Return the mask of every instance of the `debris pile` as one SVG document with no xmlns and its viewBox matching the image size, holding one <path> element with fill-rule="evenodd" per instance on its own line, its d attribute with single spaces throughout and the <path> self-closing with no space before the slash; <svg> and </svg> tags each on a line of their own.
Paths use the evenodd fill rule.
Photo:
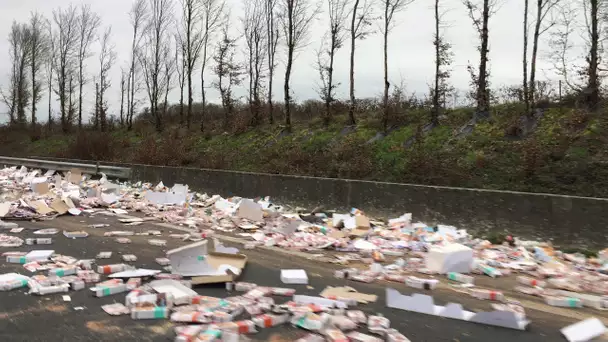
<svg viewBox="0 0 608 342">
<path fill-rule="evenodd" d="M 212 236 L 222 233 L 247 239 L 244 249 L 276 247 L 308 253 L 312 258 L 344 266 L 333 274 L 337 278 L 369 283 L 380 280 L 404 284 L 414 289 L 429 291 L 444 287 L 490 303 L 494 311 L 474 313 L 455 303 L 442 306 L 434 305 L 432 296 L 424 294 L 406 296 L 389 287 L 386 294 L 387 307 L 443 317 L 523 330 L 528 324 L 523 307 L 500 290 L 476 284 L 476 276 L 500 279 L 514 274 L 517 284 L 512 290 L 528 295 L 539 297 L 548 305 L 573 308 L 608 309 L 608 248 L 592 259 L 579 253 L 565 253 L 553 248 L 551 244 L 509 237 L 501 245 L 473 237 L 464 230 L 445 225 L 432 226 L 412 220 L 412 213 L 385 221 L 372 219 L 355 207 L 348 213 L 316 210 L 290 209 L 271 202 L 269 198 L 251 199 L 194 193 L 185 185 L 165 186 L 162 182 L 155 186 L 149 183 L 121 184 L 111 182 L 105 176 L 93 181 L 76 169 L 63 175 L 13 167 L 0 170 L 0 220 L 49 220 L 61 215 L 117 215 L 126 228 L 150 221 L 158 221 L 183 227 L 188 233 L 167 235 L 171 238 L 193 242 L 156 258 L 156 263 L 170 274 L 131 266 L 138 258 L 133 254 L 122 254 L 122 264 L 103 265 L 100 260 L 112 258 L 112 251 L 100 251 L 96 260 L 80 260 L 48 250 L 4 253 L 7 263 L 18 263 L 31 273 L 46 272 L 29 277 L 14 273 L 0 275 L 0 290 L 5 291 L 28 287 L 31 294 L 42 295 L 81 290 L 89 285 L 93 296 L 100 297 L 126 293 L 125 304 L 117 303 L 101 307 L 110 315 L 130 315 L 134 319 L 167 319 L 183 325 L 176 328 L 177 341 L 240 341 L 239 336 L 256 332 L 260 329 L 289 324 L 312 332 L 303 341 L 327 340 L 332 341 L 409 341 L 390 326 L 390 322 L 383 316 L 367 316 L 353 306 L 377 301 L 376 296 L 360 293 L 352 288 L 328 287 L 317 297 L 295 295 L 295 288 L 265 287 L 237 281 L 247 262 L 247 256 L 235 248 L 225 247 Z M 107 230 L 108 224 L 94 224 L 85 228 L 104 230 L 103 236 L 127 245 L 135 235 L 148 235 L 148 246 L 165 247 L 168 242 L 160 231 L 152 230 L 137 234 L 131 230 Z M 239 296 L 220 298 L 201 296 L 191 288 L 194 284 L 226 283 L 227 290 L 244 292 Z M 0 233 L 0 247 L 18 247 L 24 245 L 53 245 L 53 237 L 23 238 Z M 282 270 L 279 280 L 286 284 L 309 284 L 306 270 Z M 17 223 L 0 221 L 0 230 L 18 234 L 21 229 Z M 77 239 L 89 237 L 83 226 L 83 231 L 63 231 L 64 238 Z M 582 328 L 568 327 L 563 332 L 568 339 L 575 338 Z M 58 229 L 40 229 L 36 235 L 55 235 Z M 276 303 L 271 296 L 292 297 L 284 303 Z M 354 331 L 365 325 L 373 336 Z M 600 331 L 595 321 L 580 322 Z M 207 251 L 208 241 L 214 241 L 214 251 Z M 123 216 L 135 211 L 146 217 Z"/>
</svg>

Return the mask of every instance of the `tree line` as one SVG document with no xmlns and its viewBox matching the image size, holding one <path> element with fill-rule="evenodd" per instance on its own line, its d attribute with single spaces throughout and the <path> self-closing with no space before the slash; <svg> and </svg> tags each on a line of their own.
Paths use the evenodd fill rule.
<svg viewBox="0 0 608 342">
<path fill-rule="evenodd" d="M 282 75 L 284 124 L 286 130 L 292 130 L 291 112 L 294 102 L 291 86 L 292 72 L 299 52 L 310 44 L 311 23 L 325 15 L 326 32 L 317 51 L 316 69 L 319 74 L 319 96 L 323 103 L 323 122 L 328 126 L 335 115 L 336 90 L 340 83 L 335 76 L 336 53 L 343 48 L 349 48 L 349 78 L 348 125 L 356 125 L 356 49 L 358 42 L 378 33 L 382 37 L 383 65 L 382 126 L 386 132 L 390 126 L 389 38 L 398 25 L 397 15 L 406 10 L 416 0 L 243 0 L 244 16 L 235 19 L 224 0 L 182 0 L 177 4 L 170 0 L 135 0 L 128 14 L 131 30 L 131 48 L 128 62 L 121 67 L 119 125 L 131 130 L 137 112 L 144 108 L 153 118 L 157 132 L 163 130 L 169 106 L 168 94 L 177 87 L 180 96 L 178 109 L 180 124 L 190 129 L 194 126 L 204 132 L 208 109 L 207 91 L 211 86 L 219 91 L 226 127 L 240 100 L 233 94 L 234 87 L 246 83 L 250 125 L 255 126 L 266 120 L 275 124 L 275 78 Z M 103 28 L 100 16 L 87 5 L 71 5 L 53 10 L 51 19 L 33 12 L 27 22 L 13 22 L 8 39 L 11 66 L 8 87 L 0 90 L 0 99 L 8 109 L 9 124 L 19 126 L 36 125 L 36 114 L 45 91 L 48 96 L 48 126 L 55 124 L 52 109 L 53 93 L 59 103 L 58 123 L 64 133 L 83 126 L 83 87 L 91 82 L 95 84 L 95 102 L 92 124 L 101 131 L 108 130 L 109 108 L 106 94 L 113 87 L 109 74 L 116 65 L 117 56 L 111 27 Z M 522 84 L 515 89 L 525 106 L 526 115 L 531 118 L 534 114 L 538 99 L 537 65 L 541 38 L 549 34 L 554 69 L 569 90 L 580 95 L 581 101 L 589 110 L 597 110 L 601 91 L 603 43 L 608 29 L 608 7 L 600 0 L 521 0 L 523 7 Z M 478 61 L 467 68 L 471 78 L 471 95 L 476 107 L 474 121 L 488 118 L 491 101 L 489 57 L 490 47 L 490 24 L 500 7 L 502 0 L 461 0 L 476 34 Z M 433 0 L 434 33 L 429 41 L 434 47 L 434 78 L 429 90 L 431 106 L 429 122 L 438 126 L 440 116 L 446 108 L 445 97 L 455 89 L 450 85 L 453 52 L 445 34 L 448 25 L 444 0 Z M 572 63 L 569 53 L 576 33 L 584 38 L 586 49 L 583 64 Z M 93 75 L 85 70 L 87 61 L 94 57 L 92 46 L 98 45 L 97 72 Z M 285 61 L 285 75 L 275 74 L 279 57 Z M 198 113 L 194 112 L 194 97 L 199 90 L 202 102 Z M 235 35 L 230 29 L 238 19 L 241 34 Z M 195 90 L 193 77 L 200 77 L 201 89 Z M 241 55 L 237 49 L 239 42 L 244 42 L 245 52 Z M 212 71 L 213 80 L 207 79 L 206 71 Z"/>
</svg>

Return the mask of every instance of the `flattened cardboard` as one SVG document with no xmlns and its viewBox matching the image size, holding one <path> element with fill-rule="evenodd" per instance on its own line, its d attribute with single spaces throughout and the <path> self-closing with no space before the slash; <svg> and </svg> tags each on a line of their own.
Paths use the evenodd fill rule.
<svg viewBox="0 0 608 342">
<path fill-rule="evenodd" d="M 35 201 L 28 203 L 30 207 L 34 208 L 34 210 L 38 213 L 42 215 L 46 215 L 51 213 L 55 211 L 54 209 L 48 207 L 46 203 L 41 200 L 37 200 L 39 201 Z"/>
<path fill-rule="evenodd" d="M 38 183 L 34 183 L 33 186 L 33 191 L 38 194 L 41 195 L 43 195 L 49 192 L 49 184 L 46 182 L 42 182 Z"/>
<path fill-rule="evenodd" d="M 376 302 L 378 296 L 358 292 L 354 289 L 350 287 L 335 287 L 327 286 L 320 294 L 320 296 L 326 298 L 343 298 L 356 300 L 360 303 L 364 304 L 372 302 Z"/>
<path fill-rule="evenodd" d="M 263 213 L 261 205 L 249 199 L 242 199 L 237 209 L 237 215 L 238 217 L 247 219 L 252 221 L 257 222 L 263 221 Z"/>
<path fill-rule="evenodd" d="M 11 202 L 3 202 L 1 203 L 0 204 L 0 217 L 5 217 L 9 212 L 11 206 Z"/>
<path fill-rule="evenodd" d="M 82 178 L 82 171 L 79 169 L 71 169 L 69 175 L 68 181 L 71 183 L 75 184 L 79 184 L 81 182 Z"/>
<path fill-rule="evenodd" d="M 53 201 L 50 206 L 53 209 L 58 213 L 61 215 L 63 215 L 67 213 L 70 208 L 63 200 L 56 198 L 58 199 L 53 200 Z"/>
<path fill-rule="evenodd" d="M 231 282 L 237 279 L 247 263 L 247 256 L 243 254 L 230 254 L 211 252 L 206 259 L 207 263 L 216 270 L 226 269 L 223 266 L 227 265 L 240 271 L 237 275 L 229 270 L 228 270 L 226 274 L 220 274 L 204 276 L 191 277 L 192 284 L 203 284 L 220 283 Z"/>
</svg>

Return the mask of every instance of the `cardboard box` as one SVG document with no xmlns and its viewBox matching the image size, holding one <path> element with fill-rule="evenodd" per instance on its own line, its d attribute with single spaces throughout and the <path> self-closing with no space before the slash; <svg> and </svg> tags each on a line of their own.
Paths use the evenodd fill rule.
<svg viewBox="0 0 608 342">
<path fill-rule="evenodd" d="M 470 248 L 460 244 L 453 243 L 445 246 L 431 248 L 425 259 L 426 268 L 436 273 L 444 274 L 449 272 L 466 273 L 470 273 L 473 265 L 473 250 Z"/>
<path fill-rule="evenodd" d="M 171 250 L 167 252 L 167 257 L 170 261 L 170 265 L 172 266 L 172 273 L 184 276 L 200 276 L 202 271 L 204 273 L 209 271 L 207 267 L 206 257 L 208 253 L 208 240 L 204 240 L 199 242 L 194 243 L 178 248 Z"/>
<path fill-rule="evenodd" d="M 222 283 L 235 281 L 239 277 L 246 265 L 247 261 L 247 256 L 243 254 L 228 254 L 215 252 L 211 252 L 206 256 L 205 260 L 208 266 L 207 268 L 211 270 L 210 274 L 192 277 L 192 284 L 201 284 Z"/>
</svg>

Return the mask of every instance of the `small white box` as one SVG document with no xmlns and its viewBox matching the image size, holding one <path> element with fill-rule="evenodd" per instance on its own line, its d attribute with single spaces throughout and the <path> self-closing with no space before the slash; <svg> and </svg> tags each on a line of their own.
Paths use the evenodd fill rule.
<svg viewBox="0 0 608 342">
<path fill-rule="evenodd" d="M 308 284 L 308 278 L 305 270 L 281 270 L 281 281 L 286 284 L 304 284 L 304 285 Z"/>
<path fill-rule="evenodd" d="M 427 269 L 442 274 L 450 272 L 465 273 L 470 273 L 473 265 L 473 250 L 470 248 L 463 245 L 454 243 L 444 246 L 431 248 L 425 259 L 425 265 Z"/>
</svg>

